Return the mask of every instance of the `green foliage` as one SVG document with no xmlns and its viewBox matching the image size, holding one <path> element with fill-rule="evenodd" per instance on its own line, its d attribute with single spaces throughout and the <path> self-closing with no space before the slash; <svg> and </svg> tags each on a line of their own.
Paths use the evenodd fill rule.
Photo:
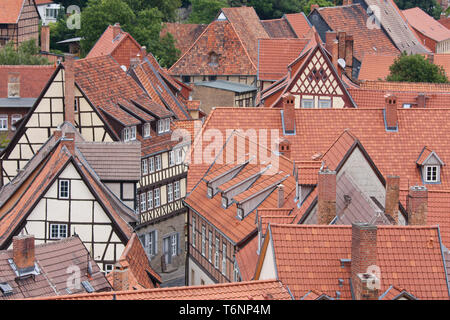
<svg viewBox="0 0 450 320">
<path fill-rule="evenodd" d="M 302 5 L 303 0 L 247 0 L 247 6 L 252 6 L 255 10 L 260 18 L 264 20 L 267 19 L 274 19 L 282 17 L 286 13 L 297 13 L 301 11 Z"/>
<path fill-rule="evenodd" d="M 84 8 L 87 4 L 88 0 L 61 0 L 57 1 L 53 1 L 60 4 L 66 8 L 66 9 L 71 5 L 76 5 L 81 8 L 80 9 Z"/>
<path fill-rule="evenodd" d="M 386 79 L 389 81 L 421 82 L 444 83 L 448 82 L 445 72 L 442 66 L 435 65 L 429 61 L 423 56 L 418 54 L 408 55 L 404 52 L 401 56 L 396 59 L 393 65 L 390 66 L 390 73 Z"/>
<path fill-rule="evenodd" d="M 135 13 L 143 10 L 148 9 L 156 8 L 162 13 L 163 17 L 163 21 L 174 21 L 176 15 L 176 11 L 182 4 L 181 0 L 162 0 L 164 1 L 158 0 L 124 0 Z"/>
<path fill-rule="evenodd" d="M 4 149 L 5 148 L 6 148 L 10 141 L 11 140 L 7 138 L 8 132 L 4 132 L 0 133 L 0 150 Z"/>
<path fill-rule="evenodd" d="M 228 7 L 228 4 L 226 0 L 191 0 L 192 11 L 188 19 L 188 23 L 201 24 L 209 24 L 216 16 L 221 8 Z"/>
<path fill-rule="evenodd" d="M 77 34 L 77 29 L 71 29 L 67 28 L 67 18 L 68 17 L 64 16 L 55 23 L 49 23 L 50 29 L 50 47 L 52 52 L 61 51 L 68 51 L 68 46 L 63 44 L 57 44 L 57 42 L 77 37 L 76 32 Z"/>
<path fill-rule="evenodd" d="M 16 51 L 13 42 L 8 42 L 4 47 L 0 49 L 0 65 L 38 65 L 51 64 L 48 59 L 43 57 L 39 55 L 40 49 L 37 45 L 35 40 L 29 40 L 22 43 Z"/>
<path fill-rule="evenodd" d="M 180 53 L 175 47 L 175 40 L 170 36 L 160 39 L 160 33 L 163 21 L 167 20 L 165 15 L 156 7 L 151 7 L 148 0 L 89 0 L 87 7 L 82 11 L 81 18 L 81 28 L 78 33 L 78 36 L 85 38 L 81 41 L 82 55 L 87 54 L 109 25 L 120 23 L 122 29 L 127 32 L 149 51 L 159 58 L 162 66 L 168 67 L 176 61 Z M 132 5 L 135 11 L 129 6 Z"/>
<path fill-rule="evenodd" d="M 436 0 L 394 0 L 398 7 L 402 10 L 418 7 L 425 11 L 428 14 L 436 19 L 439 19 L 442 9 L 441 7 Z"/>
<path fill-rule="evenodd" d="M 312 4 L 316 4 L 320 6 L 321 7 L 327 7 L 334 6 L 333 2 L 326 0 L 309 0 L 304 4 L 302 5 L 302 9 L 306 16 L 307 14 L 307 17 L 310 13 L 311 6 Z"/>
</svg>

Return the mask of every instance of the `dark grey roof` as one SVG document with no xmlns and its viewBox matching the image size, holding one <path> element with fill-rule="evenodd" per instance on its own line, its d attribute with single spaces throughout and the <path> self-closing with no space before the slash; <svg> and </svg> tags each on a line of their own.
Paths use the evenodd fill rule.
<svg viewBox="0 0 450 320">
<path fill-rule="evenodd" d="M 257 88 L 252 86 L 247 85 L 223 80 L 217 80 L 215 81 L 211 81 L 195 82 L 194 85 L 198 86 L 202 86 L 219 89 L 223 90 L 230 91 L 237 93 L 243 93 L 255 91 L 257 90 Z"/>
<path fill-rule="evenodd" d="M 5 107 L 22 108 L 24 107 L 31 108 L 34 104 L 37 99 L 35 98 L 0 98 L 0 108 Z"/>
</svg>

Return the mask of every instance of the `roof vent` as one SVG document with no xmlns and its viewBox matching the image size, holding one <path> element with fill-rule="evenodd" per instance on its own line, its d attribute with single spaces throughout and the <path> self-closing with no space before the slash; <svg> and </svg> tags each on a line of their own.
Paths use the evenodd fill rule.
<svg viewBox="0 0 450 320">
<path fill-rule="evenodd" d="M 87 281 L 82 281 L 81 283 L 84 288 L 87 291 L 85 292 L 91 293 L 95 291 L 93 287 L 92 286 L 89 281 L 85 280 Z"/>
<path fill-rule="evenodd" d="M 7 296 L 12 294 L 13 293 L 13 289 L 12 288 L 8 283 L 4 282 L 2 283 L 0 283 L 0 290 L 3 294 L 3 296 Z"/>
</svg>

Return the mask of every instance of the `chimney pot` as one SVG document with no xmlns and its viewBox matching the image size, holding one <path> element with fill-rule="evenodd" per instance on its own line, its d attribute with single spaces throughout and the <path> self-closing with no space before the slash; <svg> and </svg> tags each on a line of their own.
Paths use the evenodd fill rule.
<svg viewBox="0 0 450 320">
<path fill-rule="evenodd" d="M 63 145 L 67 147 L 71 154 L 74 154 L 75 150 L 75 136 L 74 132 L 66 132 L 63 139 L 62 140 Z"/>
<path fill-rule="evenodd" d="M 120 23 L 115 23 L 113 26 L 113 39 L 117 37 L 121 32 L 121 28 Z"/>
<path fill-rule="evenodd" d="M 317 223 L 321 225 L 326 225 L 330 224 L 332 220 L 336 217 L 336 171 L 332 171 L 328 169 L 319 171 L 318 177 L 318 202 L 317 219 Z"/>
<path fill-rule="evenodd" d="M 417 107 L 420 108 L 425 108 L 426 106 L 426 101 L 428 98 L 424 93 L 420 93 L 417 97 L 416 99 L 417 103 Z"/>
<path fill-rule="evenodd" d="M 310 12 L 311 12 L 315 9 L 318 9 L 320 6 L 317 4 L 311 4 L 310 8 Z"/>
<path fill-rule="evenodd" d="M 34 236 L 30 235 L 22 235 L 13 237 L 13 258 L 14 262 L 19 270 L 20 271 L 30 271 L 34 269 L 35 263 L 35 241 Z"/>
<path fill-rule="evenodd" d="M 295 132 L 295 99 L 294 95 L 288 93 L 282 97 L 283 109 L 283 113 L 284 129 L 285 133 L 291 133 L 291 134 Z"/>
<path fill-rule="evenodd" d="M 385 113 L 386 129 L 395 130 L 396 130 L 398 125 L 397 106 L 397 101 L 395 96 L 390 94 L 386 96 L 385 97 Z"/>
<path fill-rule="evenodd" d="M 284 204 L 284 185 L 280 184 L 277 189 L 278 193 L 278 208 L 282 208 Z"/>
<path fill-rule="evenodd" d="M 390 216 L 394 220 L 396 225 L 398 224 L 398 220 L 399 198 L 399 193 L 400 177 L 393 175 L 388 175 L 386 180 L 386 184 L 385 207 L 385 214 Z"/>
<path fill-rule="evenodd" d="M 119 263 L 115 265 L 112 276 L 113 280 L 112 286 L 114 291 L 120 291 L 129 290 L 129 270 L 127 266 L 121 266 Z"/>
<path fill-rule="evenodd" d="M 409 193 L 407 198 L 407 202 L 408 224 L 411 225 L 427 225 L 428 201 L 428 189 L 424 186 L 413 186 L 409 189 Z"/>
</svg>

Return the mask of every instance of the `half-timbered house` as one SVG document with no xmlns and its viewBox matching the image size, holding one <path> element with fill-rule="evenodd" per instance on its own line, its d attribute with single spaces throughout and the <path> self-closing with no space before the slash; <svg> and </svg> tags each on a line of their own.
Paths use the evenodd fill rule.
<svg viewBox="0 0 450 320">
<path fill-rule="evenodd" d="M 43 144 L 38 153 L 29 160 L 27 164 L 13 180 L 2 188 L 0 194 L 0 249 L 6 249 L 11 246 L 13 237 L 23 232 L 34 236 L 37 243 L 47 243 L 77 234 L 88 249 L 93 258 L 105 272 L 112 270 L 112 266 L 119 258 L 132 233 L 132 227 L 137 221 L 134 210 L 128 207 L 102 180 L 104 173 L 101 169 L 106 167 L 120 176 L 127 172 L 139 179 L 139 160 L 138 153 L 140 149 L 139 143 L 122 142 L 104 143 L 86 142 L 76 128 L 69 123 L 63 123 L 60 129 L 56 129 L 51 137 Z M 96 148 L 97 154 L 111 152 L 111 147 L 115 149 L 114 156 L 117 160 L 105 156 L 103 160 L 90 154 L 89 144 Z M 91 165 L 88 159 L 96 159 Z M 106 162 L 102 167 L 99 162 Z M 121 182 L 119 177 L 116 182 Z"/>
<path fill-rule="evenodd" d="M 39 31 L 39 23 L 40 17 L 34 0 L 8 0 L 0 2 L 0 47 L 11 41 L 18 45 L 27 40 L 34 39 L 38 45 Z"/>
</svg>

